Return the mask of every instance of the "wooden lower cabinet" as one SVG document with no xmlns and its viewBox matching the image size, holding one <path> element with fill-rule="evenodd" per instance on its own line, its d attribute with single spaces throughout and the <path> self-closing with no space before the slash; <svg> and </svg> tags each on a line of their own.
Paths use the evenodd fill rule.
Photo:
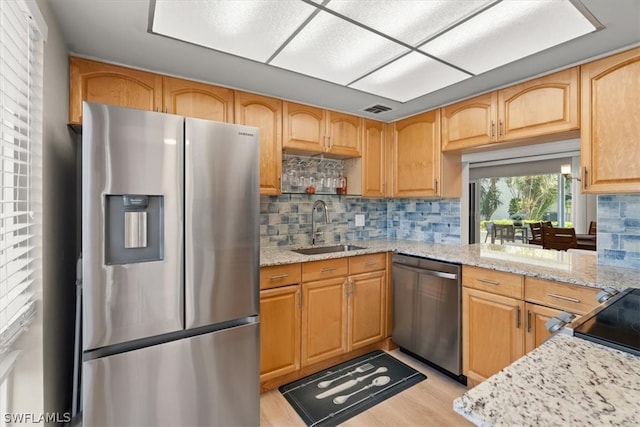
<svg viewBox="0 0 640 427">
<path fill-rule="evenodd" d="M 481 382 L 513 362 L 525 353 L 523 327 L 524 301 L 465 287 L 463 291 L 463 371 L 470 381 L 470 384 Z"/>
<path fill-rule="evenodd" d="M 547 339 L 551 336 L 551 335 L 544 325 L 548 320 L 556 316 L 563 311 L 536 304 L 526 303 L 525 309 L 526 311 L 526 338 L 525 349 L 527 353 L 539 346 Z"/>
<path fill-rule="evenodd" d="M 349 280 L 348 329 L 348 336 L 349 350 L 357 349 L 382 340 L 385 334 L 386 296 L 386 274 L 384 270 L 371 273 L 367 273 L 351 276 Z"/>
<path fill-rule="evenodd" d="M 301 348 L 302 360 L 302 366 L 310 365 L 331 357 L 340 355 L 347 351 L 347 282 L 345 276 L 327 279 L 302 284 L 302 344 Z"/>
<path fill-rule="evenodd" d="M 462 303 L 463 317 L 463 372 L 468 378 L 470 385 L 474 385 L 486 379 L 528 352 L 539 346 L 551 336 L 545 326 L 546 321 L 564 311 L 580 315 L 588 312 L 598 304 L 595 297 L 599 290 L 595 288 L 586 287 L 471 266 L 463 266 L 463 299 Z"/>
<path fill-rule="evenodd" d="M 385 252 L 357 256 L 302 263 L 264 267 L 260 269 L 260 315 L 261 367 L 260 374 L 261 390 L 265 391 L 306 376 L 333 365 L 380 348 L 388 348 L 389 310 L 387 305 L 389 289 L 387 271 L 390 259 Z"/>
<path fill-rule="evenodd" d="M 301 289 L 300 285 L 292 285 L 260 291 L 260 312 L 261 320 L 260 345 L 261 355 L 260 378 L 261 382 L 293 372 L 300 368 L 300 341 L 301 333 L 300 326 L 301 316 L 300 303 Z"/>
</svg>

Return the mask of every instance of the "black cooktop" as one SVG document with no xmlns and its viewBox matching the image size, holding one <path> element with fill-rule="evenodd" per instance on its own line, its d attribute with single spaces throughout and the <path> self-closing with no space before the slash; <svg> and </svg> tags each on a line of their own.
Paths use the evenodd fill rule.
<svg viewBox="0 0 640 427">
<path fill-rule="evenodd" d="M 630 289 L 595 315 L 589 318 L 574 329 L 574 335 L 595 342 L 640 356 L 640 289 Z"/>
</svg>

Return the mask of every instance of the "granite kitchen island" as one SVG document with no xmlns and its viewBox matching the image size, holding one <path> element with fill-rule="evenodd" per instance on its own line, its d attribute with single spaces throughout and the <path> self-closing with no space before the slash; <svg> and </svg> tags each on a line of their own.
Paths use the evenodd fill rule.
<svg viewBox="0 0 640 427">
<path fill-rule="evenodd" d="M 495 375 L 469 391 L 453 402 L 453 409 L 478 426 L 636 426 L 640 425 L 640 357 L 568 335 L 558 334 Z"/>
</svg>

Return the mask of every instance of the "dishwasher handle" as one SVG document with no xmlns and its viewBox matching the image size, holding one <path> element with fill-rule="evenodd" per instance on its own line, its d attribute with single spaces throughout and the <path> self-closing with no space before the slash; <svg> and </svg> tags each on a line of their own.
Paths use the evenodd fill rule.
<svg viewBox="0 0 640 427">
<path fill-rule="evenodd" d="M 394 263 L 394 266 L 396 266 L 415 272 L 419 274 L 425 274 L 441 278 L 453 280 L 457 280 L 458 276 L 457 274 L 442 272 L 433 270 L 429 270 L 418 268 L 408 266 L 405 264 L 398 263 Z"/>
</svg>

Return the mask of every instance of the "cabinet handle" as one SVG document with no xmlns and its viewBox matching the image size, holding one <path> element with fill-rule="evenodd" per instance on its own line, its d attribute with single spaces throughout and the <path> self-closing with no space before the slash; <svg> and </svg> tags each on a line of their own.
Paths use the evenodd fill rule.
<svg viewBox="0 0 640 427">
<path fill-rule="evenodd" d="M 560 295 L 553 293 L 548 293 L 547 295 L 550 297 L 572 302 L 576 303 L 580 303 L 581 301 L 580 299 L 572 298 L 573 297 L 568 297 L 561 295 Z"/>
<path fill-rule="evenodd" d="M 586 190 L 587 188 L 587 168 L 585 165 L 583 172 L 583 177 L 582 184 L 583 190 Z"/>
<path fill-rule="evenodd" d="M 365 263 L 365 267 L 371 267 L 379 264 L 378 263 L 377 261 L 370 261 L 372 262 L 367 262 Z"/>
<path fill-rule="evenodd" d="M 297 305 L 300 310 L 302 307 L 302 294 L 298 289 L 297 294 L 297 301 L 298 299 Z"/>
<path fill-rule="evenodd" d="M 438 180 L 436 179 L 434 179 L 434 190 L 436 194 L 438 191 Z"/>
<path fill-rule="evenodd" d="M 521 325 L 520 318 L 520 308 L 518 305 L 516 308 L 516 328 L 519 329 Z"/>
<path fill-rule="evenodd" d="M 323 268 L 320 270 L 321 272 L 322 273 L 335 271 L 337 269 L 334 267 L 325 267 L 327 268 Z"/>
<path fill-rule="evenodd" d="M 276 189 L 280 191 L 282 190 L 282 180 L 281 176 L 278 176 L 277 179 L 277 187 Z"/>
<path fill-rule="evenodd" d="M 290 275 L 286 273 L 284 273 L 282 274 L 274 275 L 270 276 L 270 280 L 276 280 L 288 277 Z"/>
<path fill-rule="evenodd" d="M 499 120 L 498 125 L 498 137 L 501 137 L 503 133 L 502 131 L 503 125 L 502 120 Z"/>
<path fill-rule="evenodd" d="M 529 310 L 527 310 L 527 333 L 530 333 L 531 331 L 531 311 Z"/>
<path fill-rule="evenodd" d="M 496 285 L 496 286 L 500 284 L 500 282 L 487 279 L 477 278 L 477 281 L 483 283 L 492 285 Z"/>
<path fill-rule="evenodd" d="M 494 134 L 495 124 L 493 120 L 491 120 L 490 131 L 490 138 L 492 139 L 494 138 Z"/>
</svg>

